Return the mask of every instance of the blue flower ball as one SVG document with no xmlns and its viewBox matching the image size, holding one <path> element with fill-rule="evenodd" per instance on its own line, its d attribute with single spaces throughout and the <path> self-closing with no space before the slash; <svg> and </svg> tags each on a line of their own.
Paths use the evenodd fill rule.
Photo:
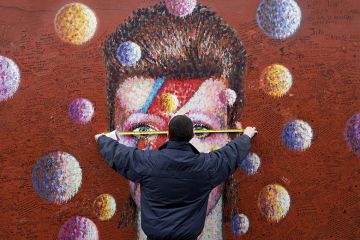
<svg viewBox="0 0 360 240">
<path fill-rule="evenodd" d="M 247 216 L 243 214 L 235 214 L 231 221 L 231 228 L 234 235 L 238 236 L 243 235 L 248 231 L 249 227 L 249 220 Z"/>
<path fill-rule="evenodd" d="M 302 16 L 300 7 L 298 5 L 295 0 L 262 0 L 257 10 L 257 22 L 260 28 L 270 37 L 276 39 L 284 39 L 289 37 L 293 35 L 299 28 Z"/>
<path fill-rule="evenodd" d="M 261 162 L 260 158 L 257 154 L 253 153 L 249 153 L 247 157 L 245 159 L 241 164 L 241 167 L 244 172 L 248 175 L 252 175 L 256 174 L 261 164 Z"/>
<path fill-rule="evenodd" d="M 350 148 L 350 149 L 354 151 L 354 153 L 360 156 L 360 113 L 356 113 L 358 114 L 355 114 L 348 120 L 346 129 L 345 134 L 348 145 Z"/>
<path fill-rule="evenodd" d="M 119 45 L 119 46 L 116 52 L 116 56 L 120 63 L 125 66 L 135 66 L 137 63 L 141 58 L 141 50 L 140 46 L 133 42 L 129 41 L 128 41 Z"/>
<path fill-rule="evenodd" d="M 289 148 L 289 149 L 297 151 L 303 151 L 310 147 L 312 142 L 313 136 L 313 132 L 311 126 L 307 123 L 301 120 L 290 120 L 284 127 L 282 131 L 282 140 L 283 144 Z"/>
</svg>

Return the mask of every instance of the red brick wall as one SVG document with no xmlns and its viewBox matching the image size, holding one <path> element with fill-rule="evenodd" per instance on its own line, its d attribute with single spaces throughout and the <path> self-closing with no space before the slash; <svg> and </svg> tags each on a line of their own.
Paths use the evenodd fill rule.
<svg viewBox="0 0 360 240">
<path fill-rule="evenodd" d="M 253 150 L 261 156 L 262 164 L 258 174 L 250 177 L 239 171 L 235 175 L 240 181 L 240 208 L 250 219 L 250 229 L 242 239 L 356 239 L 360 238 L 359 225 L 360 178 L 359 159 L 347 146 L 344 136 L 346 121 L 354 114 L 359 112 L 360 79 L 360 2 L 356 0 L 297 0 L 303 14 L 301 27 L 294 37 L 284 41 L 272 40 L 265 36 L 256 23 L 256 10 L 260 0 L 202 0 L 201 2 L 215 11 L 237 30 L 249 55 L 245 80 L 245 106 L 242 118 L 242 123 L 256 125 L 260 132 L 254 143 Z M 53 23 L 56 12 L 68 1 L 34 1 L 15 0 L 0 2 L 0 54 L 15 60 L 21 71 L 21 84 L 13 98 L 0 103 L 0 207 L 2 211 L 0 222 L 0 239 L 55 239 L 62 224 L 72 215 L 82 215 L 91 218 L 97 225 L 101 239 L 135 239 L 135 229 L 117 229 L 120 210 L 129 193 L 127 181 L 108 168 L 98 153 L 93 135 L 107 129 L 105 74 L 102 54 L 100 48 L 104 39 L 136 8 L 152 5 L 158 1 L 132 0 L 81 1 L 94 10 L 98 19 L 98 27 L 94 38 L 86 44 L 79 46 L 63 43 L 55 34 Z M 43 154 L 52 150 L 67 151 L 77 157 L 83 170 L 82 185 L 77 195 L 66 204 L 56 205 L 48 203 L 36 194 L 31 181 L 32 167 Z M 269 183 L 278 183 L 287 188 L 291 198 L 291 207 L 285 219 L 276 224 L 267 223 L 257 208 L 257 196 L 261 189 Z M 269 97 L 259 87 L 259 77 L 262 70 L 271 63 L 280 63 L 289 67 L 294 79 L 294 84 L 287 96 L 280 98 Z M 312 146 L 304 152 L 298 153 L 289 150 L 281 144 L 281 129 L 287 121 L 294 118 L 306 120 L 313 127 L 314 137 Z M 95 116 L 90 124 L 80 125 L 68 119 L 67 110 L 69 102 L 76 97 L 88 97 L 95 105 Z M 92 211 L 92 202 L 100 193 L 110 193 L 115 197 L 118 207 L 117 212 L 110 222 L 98 222 Z M 230 226 L 226 224 L 225 239 L 233 239 Z"/>
</svg>

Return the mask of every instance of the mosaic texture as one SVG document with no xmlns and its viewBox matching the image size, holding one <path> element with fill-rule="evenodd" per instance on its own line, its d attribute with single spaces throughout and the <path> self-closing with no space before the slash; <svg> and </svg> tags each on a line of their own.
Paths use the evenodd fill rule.
<svg viewBox="0 0 360 240">
<path fill-rule="evenodd" d="M 80 45 L 90 40 L 94 35 L 96 31 L 97 24 L 97 20 L 95 14 L 90 8 L 83 4 L 79 3 L 71 3 L 64 6 L 60 9 L 56 15 L 55 20 L 55 30 L 60 39 L 65 42 L 77 45 Z"/>
<path fill-rule="evenodd" d="M 309 148 L 311 145 L 313 137 L 313 131 L 311 127 L 307 122 L 300 120 L 290 120 L 284 127 L 282 131 L 282 140 L 283 144 L 289 148 L 289 149 L 297 151 L 303 151 Z"/>
<path fill-rule="evenodd" d="M 0 56 L 0 102 L 4 101 L 8 99 L 14 95 L 18 88 L 20 83 L 20 72 L 18 67 L 14 61 L 6 57 L 2 56 Z"/>
<path fill-rule="evenodd" d="M 272 38 L 277 39 L 284 39 L 289 37 L 293 35 L 297 31 L 300 26 L 301 20 L 301 10 L 296 1 L 292 0 L 262 0 L 257 10 L 257 20 L 258 24 L 265 34 Z"/>
<path fill-rule="evenodd" d="M 214 239 L 215 240 L 219 240 L 223 239 L 223 229 L 222 225 L 223 219 L 222 217 L 223 211 L 222 203 L 223 205 L 223 197 L 221 196 L 218 201 L 217 203 L 211 211 L 207 216 L 205 220 L 205 224 L 204 228 L 202 232 L 198 237 L 198 240 L 210 240 Z"/>
<path fill-rule="evenodd" d="M 91 101 L 85 98 L 79 98 L 75 99 L 69 104 L 68 109 L 68 114 L 71 119 L 78 123 L 83 124 L 90 122 L 94 114 L 94 109 L 93 105 Z"/>
<path fill-rule="evenodd" d="M 275 97 L 280 97 L 286 94 L 290 89 L 292 85 L 292 76 L 289 70 L 285 67 L 281 65 L 277 64 L 272 64 L 264 69 L 261 75 L 260 80 L 260 84 L 262 89 L 268 94 Z"/>
<path fill-rule="evenodd" d="M 192 13 L 196 5 L 197 1 L 195 0 L 166 0 L 166 6 L 168 11 L 175 16 L 182 17 L 184 17 Z"/>
<path fill-rule="evenodd" d="M 236 214 L 232 219 L 231 224 L 231 228 L 234 235 L 239 236 L 244 234 L 248 231 L 250 223 L 248 218 L 246 215 L 242 214 Z"/>
<path fill-rule="evenodd" d="M 109 220 L 112 218 L 115 213 L 116 209 L 116 204 L 115 200 L 113 196 L 109 194 L 100 194 L 95 200 L 93 204 L 93 209 L 95 214 L 100 221 L 104 221 Z"/>
<path fill-rule="evenodd" d="M 345 133 L 346 140 L 349 147 L 354 153 L 360 156 L 360 113 L 356 113 L 358 114 L 354 114 L 347 122 Z"/>
<path fill-rule="evenodd" d="M 258 199 L 258 207 L 261 213 L 268 221 L 277 223 L 278 222 L 285 217 L 289 210 L 290 206 L 290 197 L 286 189 L 280 185 L 276 184 L 271 184 L 263 188 L 260 193 Z"/>
<path fill-rule="evenodd" d="M 147 239 L 141 228 L 140 186 L 130 181 L 130 200 L 117 202 L 123 210 L 119 211 L 114 198 L 110 194 L 93 195 L 102 192 L 104 184 L 114 184 L 112 177 L 105 177 L 96 167 L 100 162 L 89 161 L 95 151 L 90 129 L 100 131 L 97 126 L 136 132 L 167 129 L 168 119 L 177 114 L 185 114 L 193 120 L 197 130 L 233 128 L 255 124 L 260 126 L 260 134 L 255 140 L 253 148 L 260 155 L 251 152 L 239 167 L 248 176 L 243 186 L 237 186 L 238 172 L 223 184 L 214 188 L 209 197 L 205 226 L 198 240 L 220 240 L 224 238 L 275 239 L 355 239 L 359 229 L 355 221 L 358 208 L 357 160 L 360 155 L 360 115 L 358 107 L 358 94 L 359 24 L 358 12 L 354 7 L 360 0 L 307 0 L 207 1 L 209 8 L 193 0 L 129 1 L 83 1 L 79 3 L 68 1 L 18 1 L 8 1 L 2 7 L 0 27 L 0 90 L 0 144 L 1 184 L 3 190 L 0 201 L 3 205 L 1 239 L 99 239 L 134 239 L 133 229 L 138 229 L 138 239 Z M 202 152 L 216 151 L 231 140 L 232 134 L 196 134 L 191 143 Z M 142 149 L 155 149 L 165 141 L 165 136 L 123 136 L 119 142 Z M 252 60 L 247 70 L 246 90 L 243 87 L 243 75 L 246 63 L 246 53 L 239 36 L 245 37 Z M 58 151 L 47 153 L 49 148 L 74 150 L 77 154 L 86 156 L 84 163 L 67 152 Z M 277 184 L 266 185 L 251 184 L 252 180 L 260 184 L 265 179 L 281 179 L 288 190 Z M 291 161 L 283 161 L 283 172 L 279 172 L 274 159 L 286 160 L 284 156 L 291 156 Z M 55 116 L 61 99 L 65 101 L 64 116 Z M 239 209 L 251 209 L 257 203 L 260 210 L 245 216 Z M 244 195 L 253 190 L 259 193 L 259 199 Z M 74 99 L 73 94 L 79 92 L 90 99 Z M 248 104 L 242 117 L 245 90 Z M 105 59 L 106 83 L 101 61 L 101 56 Z M 93 220 L 76 215 L 84 213 L 94 216 Z M 119 227 L 128 224 L 125 230 L 115 228 L 120 218 Z M 303 16 L 306 27 L 299 32 Z M 98 114 L 108 114 L 95 119 L 95 105 Z M 263 59 L 269 56 L 273 59 L 265 65 Z M 132 7 L 147 6 L 130 13 Z M 304 172 L 302 160 L 309 160 Z M 99 97 L 102 90 L 106 90 L 107 96 Z M 231 20 L 232 26 L 227 25 L 223 19 Z M 29 189 L 30 171 L 33 190 Z M 126 213 L 133 205 L 133 215 Z M 96 33 L 98 19 L 101 32 Z M 38 155 L 41 148 L 45 149 L 42 156 Z M 134 220 L 139 226 L 130 226 Z M 99 224 L 99 234 L 94 223 Z M 108 106 L 104 109 L 105 98 Z M 78 139 L 79 144 L 71 144 Z M 289 215 L 291 200 L 293 205 Z"/>
<path fill-rule="evenodd" d="M 52 203 L 59 204 L 65 203 L 75 196 L 81 186 L 82 180 L 82 172 L 79 163 L 75 157 L 68 153 L 59 151 L 51 152 L 41 157 L 32 168 L 32 183 L 35 190 L 40 197 Z"/>
<path fill-rule="evenodd" d="M 85 217 L 79 216 L 74 216 L 67 220 L 62 226 L 59 232 L 58 239 L 61 240 L 98 240 L 99 236 L 97 228 L 95 224 L 89 219 Z"/>
<path fill-rule="evenodd" d="M 241 167 L 244 173 L 245 173 L 248 175 L 252 175 L 256 174 L 261 164 L 261 161 L 259 156 L 255 153 L 249 153 L 247 157 L 245 159 L 241 164 Z"/>
</svg>

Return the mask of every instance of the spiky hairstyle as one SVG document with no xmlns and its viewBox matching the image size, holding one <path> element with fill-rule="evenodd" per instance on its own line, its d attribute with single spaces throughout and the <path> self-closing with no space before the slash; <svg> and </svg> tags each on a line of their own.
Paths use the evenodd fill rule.
<svg viewBox="0 0 360 240">
<path fill-rule="evenodd" d="M 233 107 L 228 109 L 228 125 L 233 127 L 235 121 L 239 118 L 243 104 L 243 96 L 242 79 L 246 62 L 246 53 L 242 43 L 233 29 L 229 26 L 218 16 L 203 5 L 198 4 L 191 15 L 182 18 L 173 16 L 168 12 L 164 3 L 161 3 L 152 7 L 137 10 L 125 21 L 105 40 L 103 48 L 108 81 L 107 86 L 109 122 L 109 130 L 113 130 L 115 126 L 114 118 L 115 96 L 119 83 L 130 77 L 136 76 L 153 77 L 151 78 L 161 77 L 181 79 L 194 78 L 221 77 L 229 80 L 229 87 L 236 92 L 238 97 Z M 141 58 L 135 66 L 124 66 L 117 60 L 116 53 L 119 45 L 127 41 L 131 41 L 139 45 L 141 49 Z"/>
</svg>

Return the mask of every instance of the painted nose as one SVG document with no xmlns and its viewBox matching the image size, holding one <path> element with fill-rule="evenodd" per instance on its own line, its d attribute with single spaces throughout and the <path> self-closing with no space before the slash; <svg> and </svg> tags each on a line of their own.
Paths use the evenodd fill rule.
<svg viewBox="0 0 360 240">
<path fill-rule="evenodd" d="M 145 137 L 138 140 L 137 147 L 138 149 L 147 150 L 151 150 L 159 148 L 167 139 L 167 136 L 163 135 L 157 135 L 155 136 Z"/>
</svg>

